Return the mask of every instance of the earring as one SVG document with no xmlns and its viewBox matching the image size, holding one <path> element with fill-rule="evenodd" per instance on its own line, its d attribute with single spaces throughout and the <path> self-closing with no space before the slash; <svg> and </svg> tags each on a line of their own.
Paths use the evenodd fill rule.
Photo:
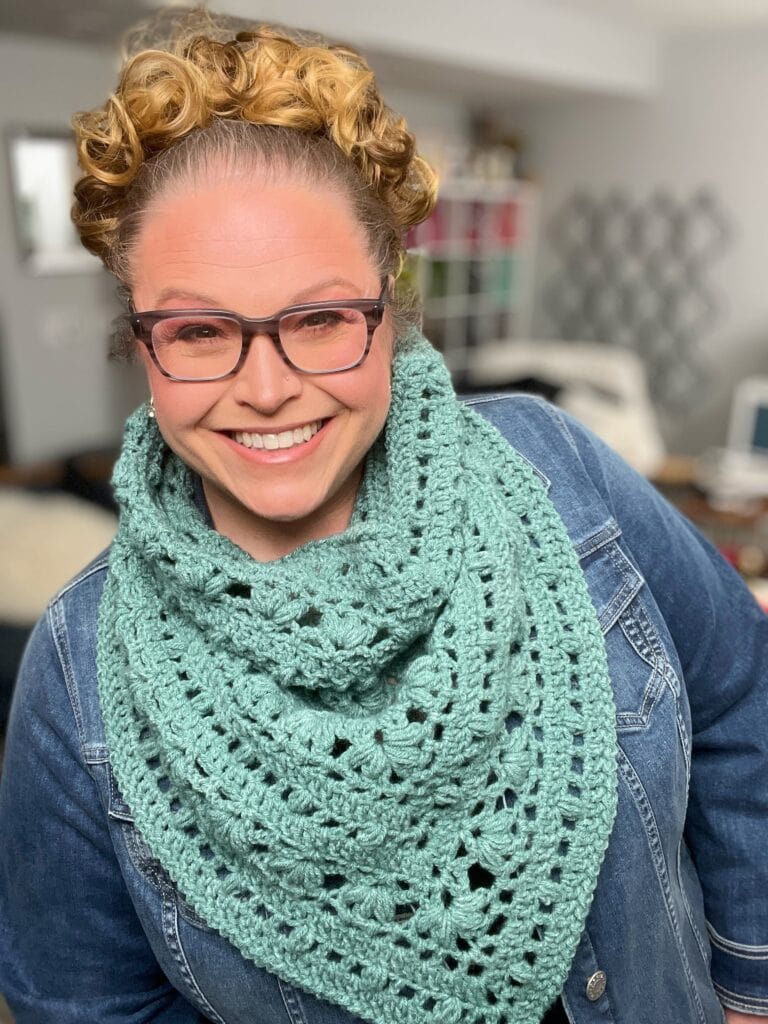
<svg viewBox="0 0 768 1024">
<path fill-rule="evenodd" d="M 155 412 L 154 397 L 155 396 L 151 395 L 147 412 L 148 419 L 155 419 Z"/>
</svg>

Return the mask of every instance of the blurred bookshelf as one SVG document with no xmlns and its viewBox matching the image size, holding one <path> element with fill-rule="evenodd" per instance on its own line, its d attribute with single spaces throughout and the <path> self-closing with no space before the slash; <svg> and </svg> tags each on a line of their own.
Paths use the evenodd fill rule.
<svg viewBox="0 0 768 1024">
<path fill-rule="evenodd" d="M 474 351 L 486 343 L 530 336 L 538 193 L 535 184 L 518 181 L 489 181 L 469 178 L 448 180 L 441 186 L 439 202 L 429 219 L 411 231 L 407 244 L 413 259 L 415 284 L 424 303 L 424 331 L 432 343 L 442 352 L 458 386 L 462 384 Z"/>
</svg>

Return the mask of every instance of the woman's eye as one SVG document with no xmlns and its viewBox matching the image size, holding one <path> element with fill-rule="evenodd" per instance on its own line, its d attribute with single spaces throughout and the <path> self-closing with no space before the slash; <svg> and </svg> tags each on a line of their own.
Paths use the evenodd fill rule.
<svg viewBox="0 0 768 1024">
<path fill-rule="evenodd" d="M 175 340 L 182 341 L 198 341 L 215 339 L 221 336 L 221 332 L 215 324 L 203 323 L 192 323 L 183 325 L 177 327 L 174 333 Z"/>
<path fill-rule="evenodd" d="M 346 322 L 343 311 L 337 310 L 316 310 L 303 315 L 297 326 L 301 330 L 322 329 L 335 327 Z"/>
</svg>

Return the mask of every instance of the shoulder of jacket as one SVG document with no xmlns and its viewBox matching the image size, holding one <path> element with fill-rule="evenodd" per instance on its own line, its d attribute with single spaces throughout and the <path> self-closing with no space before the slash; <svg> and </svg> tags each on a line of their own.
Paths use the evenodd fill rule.
<svg viewBox="0 0 768 1024">
<path fill-rule="evenodd" d="M 65 584 L 60 589 L 50 600 L 48 608 L 49 612 L 78 600 L 85 599 L 92 593 L 97 601 L 100 596 L 108 569 L 110 548 L 106 548 Z"/>
<path fill-rule="evenodd" d="M 539 473 L 549 479 L 562 468 L 564 463 L 571 463 L 580 473 L 584 470 L 571 426 L 571 422 L 564 412 L 541 397 L 524 393 L 475 395 L 461 399 L 462 403 L 491 423 L 517 452 L 538 469 Z"/>
</svg>

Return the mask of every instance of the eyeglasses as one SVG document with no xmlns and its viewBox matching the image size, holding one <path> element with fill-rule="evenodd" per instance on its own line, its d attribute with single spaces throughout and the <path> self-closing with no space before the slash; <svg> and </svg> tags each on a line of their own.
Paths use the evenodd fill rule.
<svg viewBox="0 0 768 1024">
<path fill-rule="evenodd" d="M 361 365 L 369 353 L 374 331 L 382 323 L 387 285 L 385 281 L 378 299 L 335 300 L 287 307 L 271 317 L 250 319 L 230 311 L 189 309 L 148 311 L 128 314 L 123 319 L 129 323 L 138 341 L 146 345 L 161 374 L 175 381 L 198 382 L 219 380 L 236 374 L 245 362 L 253 337 L 262 334 L 269 336 L 284 361 L 301 374 L 324 374 L 344 372 Z"/>
</svg>

